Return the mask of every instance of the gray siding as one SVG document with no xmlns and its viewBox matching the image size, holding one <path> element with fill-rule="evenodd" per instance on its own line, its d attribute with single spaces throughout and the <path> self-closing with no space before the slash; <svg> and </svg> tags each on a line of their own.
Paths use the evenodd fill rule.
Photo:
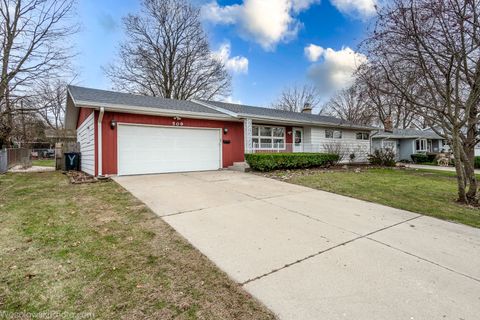
<svg viewBox="0 0 480 320">
<path fill-rule="evenodd" d="M 411 153 L 412 155 L 414 151 L 414 145 L 415 139 L 404 139 L 400 141 L 399 156 L 399 160 L 405 160 L 412 161 L 411 157 Z"/>
</svg>

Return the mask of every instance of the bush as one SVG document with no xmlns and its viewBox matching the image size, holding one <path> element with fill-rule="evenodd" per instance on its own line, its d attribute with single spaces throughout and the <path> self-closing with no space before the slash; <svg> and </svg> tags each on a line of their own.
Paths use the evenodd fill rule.
<svg viewBox="0 0 480 320">
<path fill-rule="evenodd" d="M 416 154 L 412 154 L 411 157 L 413 162 L 416 163 L 433 163 L 435 162 L 436 154 L 428 154 L 418 153 Z"/>
<path fill-rule="evenodd" d="M 479 169 L 480 169 L 480 156 L 475 156 L 474 161 L 474 168 Z"/>
<path fill-rule="evenodd" d="M 275 170 L 278 169 L 292 169 L 313 167 L 320 166 L 330 166 L 338 162 L 338 155 L 333 154 L 319 153 L 259 153 L 255 154 L 245 154 L 245 160 L 253 170 L 262 171 L 262 172 Z"/>
<path fill-rule="evenodd" d="M 381 166 L 393 167 L 396 165 L 395 154 L 392 150 L 388 149 L 378 149 L 368 156 L 369 164 Z"/>
</svg>

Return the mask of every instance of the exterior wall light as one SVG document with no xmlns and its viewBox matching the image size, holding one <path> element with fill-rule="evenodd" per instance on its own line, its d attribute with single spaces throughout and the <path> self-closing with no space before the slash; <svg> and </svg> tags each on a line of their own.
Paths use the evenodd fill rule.
<svg viewBox="0 0 480 320">
<path fill-rule="evenodd" d="M 116 128 L 117 124 L 116 120 L 111 120 L 110 122 L 110 126 L 112 130 Z"/>
<path fill-rule="evenodd" d="M 224 128 L 223 130 L 224 134 L 227 134 L 228 132 L 228 128 Z"/>
</svg>

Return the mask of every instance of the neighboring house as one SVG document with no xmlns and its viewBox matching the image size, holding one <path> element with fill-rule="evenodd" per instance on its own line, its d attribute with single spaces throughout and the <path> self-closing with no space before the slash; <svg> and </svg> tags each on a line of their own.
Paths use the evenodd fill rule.
<svg viewBox="0 0 480 320">
<path fill-rule="evenodd" d="M 244 153 L 259 152 L 323 152 L 331 150 L 338 150 L 345 155 L 346 161 L 353 152 L 357 162 L 365 162 L 370 151 L 370 133 L 374 128 L 356 125 L 333 117 L 311 114 L 311 109 L 306 108 L 304 113 L 300 113 L 212 101 L 184 101 L 99 90 L 73 86 L 68 86 L 68 92 L 65 124 L 67 129 L 76 129 L 81 151 L 81 167 L 83 171 L 92 175 L 121 175 L 210 170 L 232 166 L 236 162 L 244 162 Z"/>
<path fill-rule="evenodd" d="M 379 149 L 390 149 L 394 151 L 397 157 L 397 161 L 404 160 L 412 161 L 411 156 L 412 154 L 421 153 L 439 153 L 443 151 L 448 151 L 448 146 L 441 137 L 431 130 L 401 129 L 393 129 L 391 132 L 387 131 L 381 131 L 372 134 L 372 150 Z"/>
</svg>

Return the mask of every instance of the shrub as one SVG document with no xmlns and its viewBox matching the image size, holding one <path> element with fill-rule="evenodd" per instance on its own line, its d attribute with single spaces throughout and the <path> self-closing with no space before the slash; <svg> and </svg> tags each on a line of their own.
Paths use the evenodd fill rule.
<svg viewBox="0 0 480 320">
<path fill-rule="evenodd" d="M 245 154 L 245 160 L 253 170 L 262 171 L 262 172 L 275 170 L 278 169 L 292 169 L 313 167 L 320 166 L 330 166 L 338 162 L 338 155 L 322 153 L 258 153 L 256 154 Z"/>
<path fill-rule="evenodd" d="M 323 145 L 323 147 L 326 153 L 329 154 L 336 155 L 338 160 L 333 164 L 337 164 L 343 160 L 345 156 L 345 151 L 343 145 L 339 142 L 330 142 L 332 143 L 327 143 Z"/>
<path fill-rule="evenodd" d="M 431 162 L 434 160 L 429 160 L 429 156 L 423 153 L 415 153 L 410 156 L 412 159 L 413 163 L 422 163 Z"/>
<path fill-rule="evenodd" d="M 370 163 L 370 164 L 375 165 L 391 167 L 393 167 L 396 165 L 395 154 L 391 149 L 378 149 L 368 156 L 368 159 Z"/>
<path fill-rule="evenodd" d="M 349 161 L 352 163 L 355 161 L 356 155 L 353 151 L 352 153 L 350 153 L 349 157 Z"/>
<path fill-rule="evenodd" d="M 475 156 L 474 161 L 474 166 L 476 169 L 480 169 L 480 156 Z"/>
</svg>

